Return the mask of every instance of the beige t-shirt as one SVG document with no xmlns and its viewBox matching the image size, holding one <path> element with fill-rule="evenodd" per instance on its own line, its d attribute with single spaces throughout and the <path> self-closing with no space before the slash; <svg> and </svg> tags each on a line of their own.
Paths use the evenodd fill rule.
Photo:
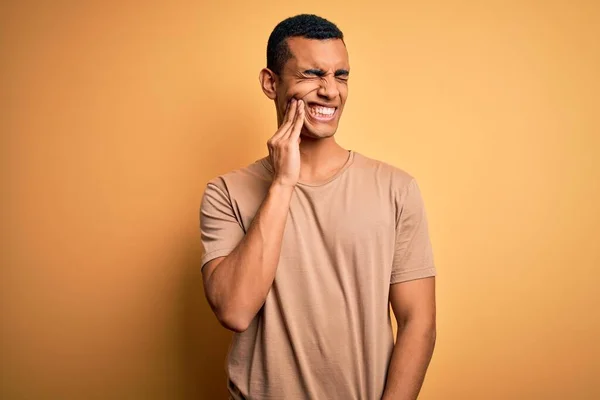
<svg viewBox="0 0 600 400">
<path fill-rule="evenodd" d="M 389 298 L 390 284 L 436 275 L 423 202 L 416 180 L 403 170 L 351 150 L 346 164 L 330 179 L 317 185 L 299 182 L 294 189 L 284 233 L 280 258 L 274 282 L 263 306 L 246 331 L 234 334 L 226 362 L 229 391 L 233 399 L 381 399 L 393 346 Z M 244 236 L 267 193 L 272 180 L 272 169 L 267 156 L 245 167 L 214 178 L 207 184 L 201 205 L 200 227 L 204 250 L 202 265 L 215 258 L 229 254 Z"/>
</svg>

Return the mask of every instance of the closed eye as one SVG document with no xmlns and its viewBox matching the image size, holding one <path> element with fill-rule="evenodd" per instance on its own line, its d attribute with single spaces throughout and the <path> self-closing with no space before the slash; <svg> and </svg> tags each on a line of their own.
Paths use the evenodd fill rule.
<svg viewBox="0 0 600 400">
<path fill-rule="evenodd" d="M 342 70 L 337 70 L 335 73 L 335 77 L 341 80 L 346 81 L 348 80 L 349 76 L 349 72 L 348 70 L 340 69 Z"/>
<path fill-rule="evenodd" d="M 325 71 L 324 71 L 317 69 L 311 69 L 303 71 L 303 75 L 310 78 L 318 77 L 322 77 L 325 75 Z"/>
<path fill-rule="evenodd" d="M 309 69 L 304 71 L 303 70 L 303 75 L 307 76 L 308 77 L 322 77 L 326 75 L 326 71 L 319 69 Z M 349 77 L 349 71 L 344 69 L 340 69 L 340 70 L 335 71 L 334 75 L 336 79 L 338 79 L 343 81 L 347 81 Z"/>
</svg>

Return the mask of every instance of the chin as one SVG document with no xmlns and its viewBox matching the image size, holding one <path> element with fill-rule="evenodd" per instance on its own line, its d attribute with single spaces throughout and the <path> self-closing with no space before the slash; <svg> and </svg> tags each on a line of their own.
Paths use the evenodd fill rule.
<svg viewBox="0 0 600 400">
<path fill-rule="evenodd" d="M 333 136 L 336 132 L 338 127 L 337 124 L 335 126 L 331 126 L 327 124 L 318 124 L 306 123 L 304 127 L 306 131 L 302 134 L 309 137 L 318 138 L 327 138 Z"/>
<path fill-rule="evenodd" d="M 336 129 L 317 129 L 309 128 L 304 130 L 306 131 L 302 133 L 304 137 L 305 136 L 313 138 L 326 138 L 330 137 L 334 135 L 336 131 Z"/>
</svg>

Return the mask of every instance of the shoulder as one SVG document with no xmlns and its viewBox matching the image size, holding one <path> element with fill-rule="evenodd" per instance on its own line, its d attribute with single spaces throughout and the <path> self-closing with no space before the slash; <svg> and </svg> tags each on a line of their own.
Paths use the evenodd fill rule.
<svg viewBox="0 0 600 400">
<path fill-rule="evenodd" d="M 255 191 L 261 191 L 270 184 L 271 179 L 272 180 L 270 171 L 265 166 L 263 157 L 253 162 L 242 167 L 215 176 L 208 181 L 206 185 L 206 190 L 219 190 L 232 199 L 242 193 L 246 193 Z"/>
<path fill-rule="evenodd" d="M 355 167 L 360 173 L 370 175 L 377 180 L 385 182 L 394 191 L 400 193 L 408 189 L 415 179 L 413 175 L 404 169 L 387 162 L 359 153 L 355 153 Z"/>
</svg>

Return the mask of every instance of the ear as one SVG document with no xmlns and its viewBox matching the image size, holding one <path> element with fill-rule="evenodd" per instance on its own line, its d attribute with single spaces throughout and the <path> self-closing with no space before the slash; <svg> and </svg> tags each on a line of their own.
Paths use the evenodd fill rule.
<svg viewBox="0 0 600 400">
<path fill-rule="evenodd" d="M 272 100 L 276 99 L 276 93 L 277 77 L 274 72 L 267 68 L 263 68 L 259 74 L 259 80 L 263 91 L 268 98 Z"/>
</svg>

